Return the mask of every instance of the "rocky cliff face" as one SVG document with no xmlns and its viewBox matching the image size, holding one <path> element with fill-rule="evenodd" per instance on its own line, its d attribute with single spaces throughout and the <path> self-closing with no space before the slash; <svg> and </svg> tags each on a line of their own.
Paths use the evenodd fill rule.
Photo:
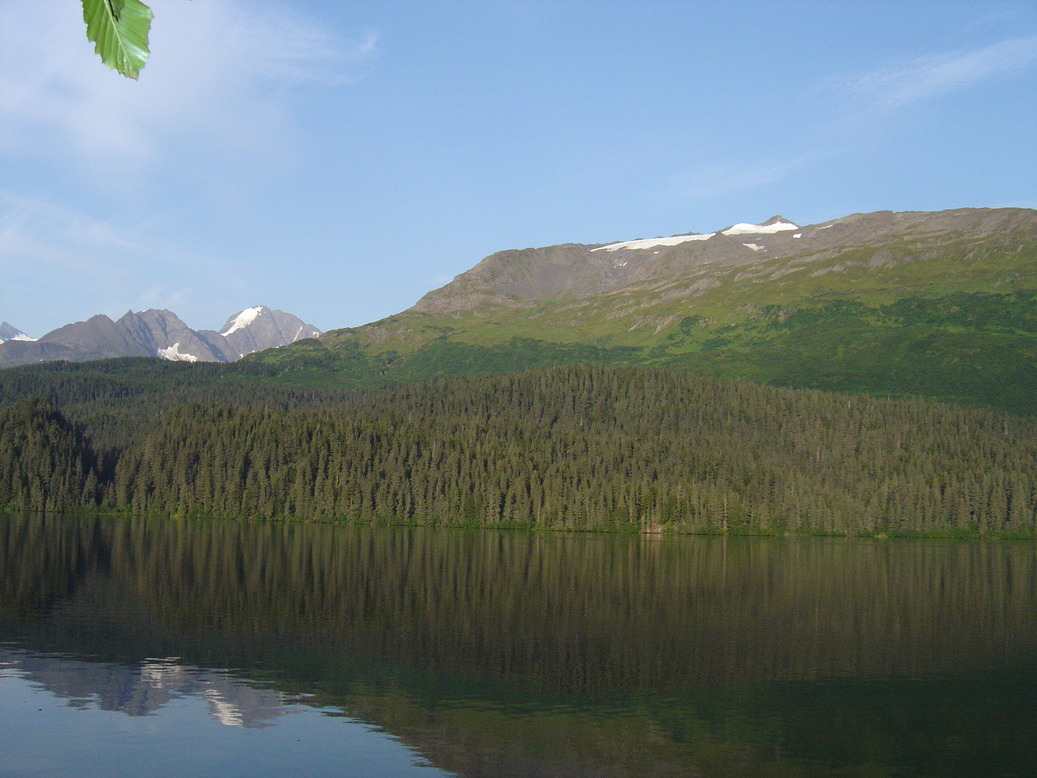
<svg viewBox="0 0 1037 778">
<path fill-rule="evenodd" d="M 56 360 L 78 361 L 129 356 L 153 356 L 175 361 L 232 362 L 254 351 L 286 345 L 300 339 L 319 335 L 320 331 L 291 314 L 257 305 L 231 317 L 222 332 L 193 330 L 169 310 L 149 310 L 137 313 L 129 311 L 114 322 L 106 315 L 97 315 L 85 321 L 66 325 L 42 336 L 38 341 L 11 339 L 0 341 L 0 367 Z"/>
<path fill-rule="evenodd" d="M 224 344 L 213 342 L 202 334 L 191 329 L 173 313 L 167 310 L 148 310 L 140 313 L 127 312 L 116 324 L 128 332 L 135 343 L 140 343 L 150 356 L 158 356 L 174 361 L 232 361 L 226 357 Z"/>
</svg>

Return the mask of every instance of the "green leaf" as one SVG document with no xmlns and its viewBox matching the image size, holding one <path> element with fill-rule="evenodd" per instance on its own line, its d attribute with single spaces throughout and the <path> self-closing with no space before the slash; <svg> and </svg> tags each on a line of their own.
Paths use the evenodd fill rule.
<svg viewBox="0 0 1037 778">
<path fill-rule="evenodd" d="M 87 38 L 95 43 L 95 50 L 105 64 L 130 78 L 136 79 L 149 57 L 148 36 L 153 15 L 150 8 L 139 0 L 82 0 L 84 21 L 87 27 Z"/>
</svg>

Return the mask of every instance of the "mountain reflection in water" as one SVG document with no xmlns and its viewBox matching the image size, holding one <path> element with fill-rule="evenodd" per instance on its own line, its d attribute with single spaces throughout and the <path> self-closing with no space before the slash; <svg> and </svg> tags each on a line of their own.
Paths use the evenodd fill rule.
<svg viewBox="0 0 1037 778">
<path fill-rule="evenodd" d="M 0 517 L 0 665 L 75 705 L 154 715 L 178 697 L 204 698 L 213 719 L 242 728 L 276 724 L 286 712 L 303 708 L 352 717 L 391 733 L 440 768 L 466 775 L 529 773 L 638 774 L 815 774 L 829 770 L 961 774 L 983 767 L 1010 774 L 1036 774 L 1037 629 L 1037 553 L 1027 544 L 637 537 L 125 519 L 13 516 Z"/>
<path fill-rule="evenodd" d="M 248 727 L 267 726 L 286 712 L 285 705 L 298 699 L 282 692 L 257 687 L 227 671 L 193 667 L 179 663 L 175 658 L 146 659 L 136 666 L 64 657 L 0 650 L 0 670 L 12 672 L 54 695 L 68 700 L 70 706 L 81 707 L 95 706 L 102 710 L 119 711 L 132 716 L 152 715 L 174 699 L 195 695 L 205 700 L 212 718 L 225 726 Z"/>
</svg>

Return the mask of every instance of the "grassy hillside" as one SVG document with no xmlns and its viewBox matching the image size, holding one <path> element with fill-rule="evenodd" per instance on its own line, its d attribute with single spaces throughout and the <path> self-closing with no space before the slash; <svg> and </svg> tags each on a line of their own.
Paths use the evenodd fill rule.
<svg viewBox="0 0 1037 778">
<path fill-rule="evenodd" d="M 443 377 L 488 375 L 570 364 L 642 364 L 691 373 L 787 386 L 894 396 L 919 396 L 1037 416 L 1037 222 L 1037 212 L 1023 209 L 968 210 L 927 214 L 863 214 L 765 237 L 722 236 L 644 251 L 576 245 L 508 251 L 490 256 L 407 311 L 361 327 L 331 331 L 320 337 L 252 355 L 231 367 L 180 368 L 154 360 L 119 360 L 76 365 L 61 363 L 0 370 L 0 403 L 44 393 L 66 408 L 63 397 L 77 396 L 77 417 L 91 419 L 95 429 L 123 430 L 122 418 L 139 418 L 136 408 L 218 396 L 245 401 L 259 385 L 289 405 L 308 393 L 388 386 Z"/>
<path fill-rule="evenodd" d="M 650 255 L 629 251 L 611 259 L 587 246 L 578 262 L 575 247 L 565 245 L 561 260 L 542 250 L 496 254 L 410 310 L 363 327 L 332 331 L 315 340 L 248 358 L 282 373 L 283 381 L 335 381 L 337 376 L 374 384 L 578 363 L 649 364 L 692 372 L 785 385 L 887 395 L 920 395 L 961 403 L 989 406 L 1022 414 L 1037 414 L 1037 291 L 1037 212 L 1004 210 L 851 217 L 805 230 L 802 240 L 775 237 L 758 256 L 736 241 L 671 247 Z M 589 274 L 620 272 L 636 261 L 641 264 L 603 292 L 580 296 L 568 290 L 588 287 Z M 490 283 L 516 289 L 513 277 L 534 278 L 539 271 L 556 286 L 527 282 L 534 296 L 495 295 Z"/>
</svg>

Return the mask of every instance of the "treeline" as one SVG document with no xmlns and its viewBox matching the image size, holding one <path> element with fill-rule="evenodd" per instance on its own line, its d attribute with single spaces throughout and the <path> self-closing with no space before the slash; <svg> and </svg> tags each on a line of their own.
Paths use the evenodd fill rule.
<svg viewBox="0 0 1037 778">
<path fill-rule="evenodd" d="M 339 381 L 339 389 L 277 383 L 274 369 L 262 364 L 183 363 L 143 357 L 100 360 L 79 363 L 55 362 L 9 368 L 0 371 L 0 409 L 20 400 L 39 398 L 49 400 L 84 430 L 99 451 L 121 451 L 171 408 L 187 403 L 227 402 L 236 405 L 260 405 L 286 410 L 299 407 L 312 407 L 339 402 L 351 392 L 349 381 Z"/>
<path fill-rule="evenodd" d="M 73 427 L 49 400 L 20 400 L 0 412 L 0 509 L 24 509 L 46 511 L 65 511 L 98 504 L 101 495 L 96 454 L 79 429 Z"/>
<path fill-rule="evenodd" d="M 916 400 L 888 400 L 724 382 L 646 368 L 568 367 L 514 375 L 446 380 L 355 394 L 339 402 L 255 405 L 213 401 L 184 404 L 141 427 L 124 447 L 101 456 L 56 409 L 42 404 L 12 406 L 0 414 L 0 430 L 7 440 L 51 430 L 0 471 L 0 504 L 9 508 L 63 508 L 70 500 L 41 502 L 27 484 L 44 483 L 70 449 L 79 452 L 65 469 L 79 486 L 79 507 L 159 515 L 573 529 L 664 529 L 681 532 L 902 534 L 987 533 L 1033 535 L 1037 521 L 1037 424 L 1032 420 Z"/>
</svg>

